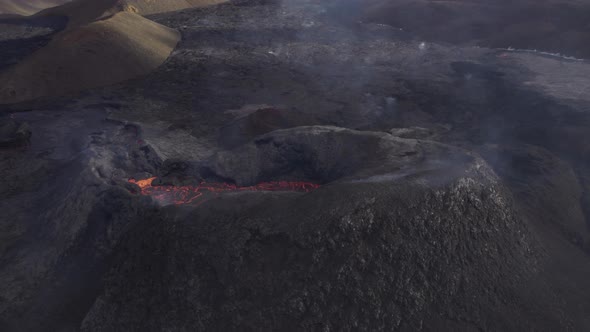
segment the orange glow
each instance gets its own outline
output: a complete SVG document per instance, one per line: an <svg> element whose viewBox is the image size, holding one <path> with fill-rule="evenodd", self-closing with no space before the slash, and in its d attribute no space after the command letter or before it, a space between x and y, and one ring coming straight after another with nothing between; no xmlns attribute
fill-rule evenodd
<svg viewBox="0 0 590 332"><path fill-rule="evenodd" d="M196 186L153 186L152 183L155 177L143 180L128 179L129 182L138 185L141 189L141 194L152 197L163 205L172 204L178 205L187 204L200 204L209 199L225 192L250 191L282 191L309 192L318 188L319 185L307 182L293 182L287 181L265 182L252 186L242 187L226 183L207 183L203 182Z"/></svg>
<svg viewBox="0 0 590 332"><path fill-rule="evenodd" d="M157 178L155 177L154 177L142 180L135 181L137 180L131 179L128 181L131 183L133 183L139 186L142 190L146 188L151 187L152 182Z"/></svg>

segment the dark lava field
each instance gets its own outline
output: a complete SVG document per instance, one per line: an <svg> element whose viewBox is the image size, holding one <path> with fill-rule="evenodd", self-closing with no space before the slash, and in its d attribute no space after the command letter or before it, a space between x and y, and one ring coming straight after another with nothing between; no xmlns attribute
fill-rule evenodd
<svg viewBox="0 0 590 332"><path fill-rule="evenodd" d="M158 0L76 0L32 15L0 13L0 331L590 331L590 61L590 2L567 0L524 1L295 0L169 1L177 7L157 7Z"/></svg>

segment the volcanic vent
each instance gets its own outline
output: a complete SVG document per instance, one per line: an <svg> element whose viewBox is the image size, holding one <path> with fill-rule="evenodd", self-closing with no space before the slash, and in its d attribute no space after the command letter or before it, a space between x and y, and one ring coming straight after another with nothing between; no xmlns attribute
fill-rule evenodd
<svg viewBox="0 0 590 332"><path fill-rule="evenodd" d="M222 151L202 163L195 163L171 160L164 162L159 171L160 176L141 179L132 178L127 182L138 186L141 194L152 197L162 205L200 204L220 194L242 192L310 192L325 184L336 182L375 182L445 169L446 177L451 178L453 173L452 169L469 161L457 151L450 151L444 146L431 142L401 139L384 133L354 131L342 128L321 126L308 126L275 131L261 136L250 143L235 149ZM425 162L425 153L430 156Z"/></svg>
<svg viewBox="0 0 590 332"><path fill-rule="evenodd" d="M196 186L187 185L183 186L175 186L171 185L157 186L152 184L157 177L153 177L143 180L138 180L130 179L129 182L140 187L142 195L150 196L163 205L173 204L177 205L188 204L195 204L199 205L209 199L222 193L235 192L272 191L281 191L308 192L318 188L319 185L309 182L300 182L282 181L266 182L251 186L238 186L234 184L219 182L218 183L212 182L211 183L203 182Z"/></svg>
<svg viewBox="0 0 590 332"><path fill-rule="evenodd" d="M429 308L457 308L456 301L469 300L476 314L505 307L499 294L513 293L512 285L520 285L533 267L528 257L526 231L514 215L511 204L494 174L482 160L459 149L434 142L399 138L385 133L357 131L334 127L312 126L273 131L233 150L220 151L208 160L194 164L178 161L163 163L158 171L159 177L133 182L154 198L198 204L218 195L195 209L164 209L152 220L147 220L121 244L122 250L106 280L106 292L99 297L84 319L82 331L110 330L117 326L137 326L143 330L162 322L167 330L186 330L198 325L203 330L288 330L295 325L306 331L321 325L323 330L413 330ZM299 195L267 194L275 190L309 192ZM342 306L342 300L363 305ZM256 192L246 195L234 195L227 192ZM148 302L143 294L155 294Z"/></svg>

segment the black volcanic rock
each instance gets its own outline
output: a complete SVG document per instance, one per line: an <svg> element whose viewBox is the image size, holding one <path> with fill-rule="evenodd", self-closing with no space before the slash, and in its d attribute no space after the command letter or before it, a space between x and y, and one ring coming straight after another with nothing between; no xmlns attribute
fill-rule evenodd
<svg viewBox="0 0 590 332"><path fill-rule="evenodd" d="M162 165L159 170L159 176L151 183L154 185L172 185L176 186L189 185L198 185L201 180L201 178L198 166L184 160L168 159L162 163Z"/></svg>
<svg viewBox="0 0 590 332"><path fill-rule="evenodd" d="M539 224L554 224L559 231L572 243L584 248L590 241L590 232L586 221L583 182L578 177L575 170L571 165L545 149L528 145L506 147L488 146L483 149L482 154L511 188L526 212ZM544 206L542 210L538 210L538 206Z"/></svg>
<svg viewBox="0 0 590 332"><path fill-rule="evenodd" d="M122 330L136 328L144 330L334 330L383 331L444 328L439 322L462 322L478 316L478 326L485 329L516 329L538 324L559 324L559 317L550 315L538 322L520 304L519 289L538 269L529 232L514 212L510 197L486 164L476 157L461 167L460 176L439 169L394 180L387 178L334 182L308 194L241 194L225 196L195 208L162 210L161 220L146 223L126 239L108 276L104 291L84 320L83 331ZM307 129L315 135L331 128Z"/></svg>
<svg viewBox="0 0 590 332"><path fill-rule="evenodd" d="M20 122L10 119L2 119L3 122L0 126L0 148L22 147L29 144L32 134L32 132L28 124L24 122Z"/></svg>
<svg viewBox="0 0 590 332"><path fill-rule="evenodd" d="M275 131L257 138L251 143L232 150L219 152L209 162L209 168L220 177L233 180L239 185L251 185L261 182L280 179L312 180L321 183L327 183L343 178L361 179L388 176L396 177L405 174L416 173L428 168L460 167L470 159L453 148L432 142L401 139L385 133L356 131L338 127L310 126Z"/></svg>
<svg viewBox="0 0 590 332"><path fill-rule="evenodd" d="M303 114L298 112L275 107L266 106L262 106L254 110L245 110L241 112L235 112L237 117L219 130L219 140L222 145L231 148L249 141L255 137L275 130L295 127L305 125L311 125L317 122L312 116Z"/></svg>

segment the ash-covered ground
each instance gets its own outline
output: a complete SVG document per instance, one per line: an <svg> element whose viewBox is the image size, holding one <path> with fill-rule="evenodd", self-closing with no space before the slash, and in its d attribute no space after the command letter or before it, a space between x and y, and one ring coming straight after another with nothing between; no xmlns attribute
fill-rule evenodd
<svg viewBox="0 0 590 332"><path fill-rule="evenodd" d="M164 65L146 76L107 87L1 107L0 150L0 327L1 331L417 331L588 331L590 325L590 64L586 60L512 49L505 45L438 40L435 35L387 25L348 3L301 1L235 1L215 6L158 14L147 18L181 32L182 39ZM0 70L41 47L64 22L17 23L2 21L13 34L2 39Z"/></svg>

